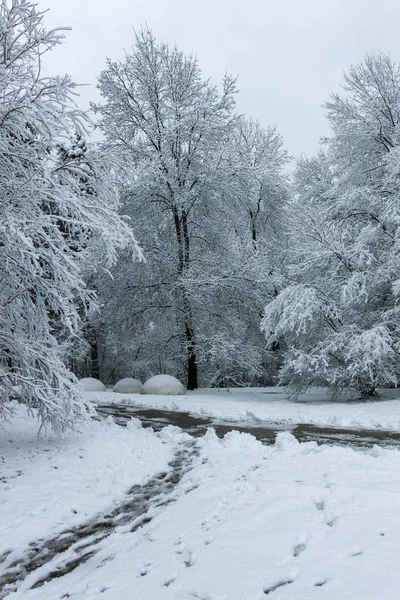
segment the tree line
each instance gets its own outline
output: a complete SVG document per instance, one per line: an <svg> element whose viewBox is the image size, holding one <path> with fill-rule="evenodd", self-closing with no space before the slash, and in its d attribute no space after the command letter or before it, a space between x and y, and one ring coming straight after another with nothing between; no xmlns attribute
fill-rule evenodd
<svg viewBox="0 0 400 600"><path fill-rule="evenodd" d="M91 375L110 382L124 376L146 377L164 372L179 376L190 390L200 386L285 384L294 396L312 385L328 385L334 396L350 386L363 396L374 395L379 386L397 385L399 366L399 303L400 281L398 261L400 72L398 64L385 54L369 55L346 72L341 94L334 94L325 106L332 132L314 158L301 157L292 176L288 176L289 157L276 126L266 127L236 112L237 81L227 75L218 86L204 77L196 58L157 40L147 27L135 34L131 50L119 61L108 60L97 80L102 99L92 107L103 138L99 144L88 143L89 119L75 104L76 85L67 77L42 77L41 65L47 51L63 42L63 30L45 30L43 13L29 0L0 0L0 212L0 300L0 406L5 414L9 397L21 396L30 407L38 406L42 422L61 432L91 410L82 398L76 377Z"/></svg>

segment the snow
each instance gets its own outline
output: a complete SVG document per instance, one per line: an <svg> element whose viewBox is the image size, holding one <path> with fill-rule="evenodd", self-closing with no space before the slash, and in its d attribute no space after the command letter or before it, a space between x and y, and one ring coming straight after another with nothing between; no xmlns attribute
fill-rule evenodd
<svg viewBox="0 0 400 600"><path fill-rule="evenodd" d="M38 422L29 417L22 406L13 401L14 419L0 426L0 561L4 551L13 550L6 563L21 558L35 540L50 538L122 505L129 489L169 469L168 463L183 449L191 466L173 488L170 502L150 507L150 520L133 529L130 525L117 527L95 547L94 555L70 572L33 589L35 583L75 556L70 549L27 574L16 590L7 596L10 600L51 600L65 598L76 600L130 600L133 596L141 600L262 600L269 594L273 600L336 600L341 597L356 600L397 600L400 583L398 560L400 473L400 451L380 448L357 450L347 447L300 443L287 431L279 433L274 446L264 446L248 433L230 432L221 440L211 428L203 437L194 439L169 425L158 434L132 419L126 428L118 426L110 419L81 424L80 431L70 432L61 439L50 433L46 439L37 439ZM286 401L278 388L208 391L164 398L149 395L145 400L160 407L164 401L172 408L206 410L234 419L244 412L248 422L267 416L325 422L334 415L344 424L351 414L354 422L368 424L380 417L382 425L399 424L400 400L395 397L380 402L343 404L327 402L323 390L314 389L301 404ZM138 396L120 395L109 392L89 395L97 400L133 403Z"/></svg>
<svg viewBox="0 0 400 600"><path fill-rule="evenodd" d="M322 426L350 428L400 430L400 391L395 389L382 392L382 398L365 402L331 402L325 388L314 388L309 392L300 396L297 402L286 399L283 388L271 387L269 388L258 388L202 389L191 392L186 392L184 396L174 396L162 397L155 395L146 396L145 403L141 397L128 395L115 399L108 393L90 394L90 399L97 404L109 404L116 402L133 406L189 412L194 415L207 416L216 419L230 420L248 425L272 424L276 423L289 426L306 423Z"/></svg>
<svg viewBox="0 0 400 600"><path fill-rule="evenodd" d="M134 378L123 378L116 383L113 389L113 392L118 393L141 393L143 385L142 382Z"/></svg>
<svg viewBox="0 0 400 600"><path fill-rule="evenodd" d="M105 385L99 380L95 378L91 377L87 377L80 380L79 382L83 387L85 392L98 392L105 391L106 389Z"/></svg>
<svg viewBox="0 0 400 600"><path fill-rule="evenodd" d="M81 425L79 431L70 432L61 438L50 435L44 439L37 439L38 421L27 415L25 408L14 402L12 407L16 412L10 423L2 423L0 427L0 555L11 547L17 556L35 538L51 536L67 527L76 525L113 505L133 484L143 484L150 477L166 468L173 455L178 434L168 442L165 438L141 427L139 421L132 421L130 427L122 428L114 424L111 418L105 422L92 421Z"/></svg>
<svg viewBox="0 0 400 600"><path fill-rule="evenodd" d="M340 447L317 446L314 442L300 444L287 432L279 434L275 446L266 448L251 435L231 432L221 440L211 430L197 442L198 452L191 469L176 487L176 501L166 505L151 521L132 533L127 530L115 531L102 542L98 553L67 575L55 579L36 589L29 589L37 579L35 572L29 574L16 593L9 595L10 600L50 600L66 597L76 600L131 600L132 594L141 600L261 600L271 593L273 600L336 600L341 597L356 600L397 600L400 581L398 566L398 537L400 529L398 502L400 491L400 455L397 450L376 448L362 452ZM144 431L133 426L126 431L108 423L94 425L115 435L143 439ZM60 454L58 442L45 459L51 465ZM71 465L58 461L60 477L71 474ZM30 460L30 467L44 462L41 453ZM53 502L48 503L48 521L55 516ZM148 439L160 444L158 436L149 430ZM175 428L169 428L169 436L176 441L178 434ZM31 503L33 512L37 503L27 495L23 503ZM150 444L145 447L144 458L154 450ZM92 489L86 487L82 497L92 494ZM117 475L125 475L123 468Z"/></svg>
<svg viewBox="0 0 400 600"><path fill-rule="evenodd" d="M161 374L163 375L157 375L150 378L146 381L143 387L142 392L143 394L158 395L183 395L185 392L184 388L182 384L179 380L174 377L167 375Z"/></svg>

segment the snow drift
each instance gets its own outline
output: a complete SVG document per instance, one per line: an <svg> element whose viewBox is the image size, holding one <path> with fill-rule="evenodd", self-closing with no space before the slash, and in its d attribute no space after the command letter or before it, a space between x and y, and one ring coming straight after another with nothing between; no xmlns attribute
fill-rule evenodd
<svg viewBox="0 0 400 600"><path fill-rule="evenodd" d="M120 393L141 393L142 391L143 385L141 381L137 379L133 378L123 378L116 383L113 389L113 392Z"/></svg>
<svg viewBox="0 0 400 600"><path fill-rule="evenodd" d="M89 377L88 378L84 378L80 380L80 384L83 385L84 391L89 392L100 392L106 391L105 385L99 380L95 378Z"/></svg>
<svg viewBox="0 0 400 600"><path fill-rule="evenodd" d="M185 389L180 381L174 377L169 375L156 375L147 380L143 386L142 392L143 394L162 395L182 395L185 393Z"/></svg>

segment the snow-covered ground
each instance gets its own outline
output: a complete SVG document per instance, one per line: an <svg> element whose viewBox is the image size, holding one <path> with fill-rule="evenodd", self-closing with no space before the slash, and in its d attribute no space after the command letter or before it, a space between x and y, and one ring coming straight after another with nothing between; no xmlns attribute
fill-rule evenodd
<svg viewBox="0 0 400 600"><path fill-rule="evenodd" d="M143 396L139 394L90 393L89 397L96 403L103 404L119 403L140 407L147 407L189 412L194 415L207 416L217 419L231 420L250 425L260 425L260 422L293 425L300 423L307 423L324 426L352 428L400 430L400 390L385 390L379 400L364 402L331 402L324 388L315 388L303 395L295 402L287 399L283 389L278 387L262 388L200 389L182 396Z"/></svg>
<svg viewBox="0 0 400 600"><path fill-rule="evenodd" d="M135 422L128 428L117 427L111 418L102 423L94 421L81 425L80 431L67 433L62 439L51 435L43 439L37 439L38 422L27 415L25 408L14 403L17 413L10 423L0 422L0 556L11 547L16 557L35 539L49 537L64 529L81 523L97 513L113 506L132 485L145 483L151 476L165 469L173 456L176 442L172 443L162 435L155 435L149 430L135 428Z"/></svg>
<svg viewBox="0 0 400 600"><path fill-rule="evenodd" d="M267 594L273 600L338 600L397 600L400 587L400 572L398 568L398 542L400 534L400 451L376 448L362 451L332 446L318 446L313 442L299 444L289 432L280 433L274 446L264 446L249 434L231 432L221 440L210 430L205 436L196 440L198 455L194 454L192 466L174 489L175 501L158 508L151 521L133 532L128 527L118 529L101 541L94 556L67 575L52 580L37 589L30 589L46 573L47 565L27 575L17 591L8 595L9 600L98 600L262 600ZM76 525L122 501L125 493L135 483L142 483L166 466L179 445L183 445L190 437L171 426L159 434L140 428L135 420L125 429L108 422L83 425L81 433L70 433L64 439L36 440L37 422L28 421L19 407L18 413L10 425L0 428L0 552L12 548L16 559L33 539L48 537L72 524ZM355 420L364 406L353 404L352 409ZM318 403L302 407L309 411L320 408ZM192 394L200 401L208 395Z"/></svg>

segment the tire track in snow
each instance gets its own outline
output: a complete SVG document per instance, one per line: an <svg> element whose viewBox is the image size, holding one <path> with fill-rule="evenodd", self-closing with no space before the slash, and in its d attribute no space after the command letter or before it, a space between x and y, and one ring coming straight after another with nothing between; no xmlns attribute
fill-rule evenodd
<svg viewBox="0 0 400 600"><path fill-rule="evenodd" d="M16 590L27 576L40 569L36 581L31 585L31 589L38 588L48 581L64 576L86 562L100 550L102 541L115 532L131 533L150 522L168 503L176 501L177 497L174 493L176 487L187 472L191 470L194 457L199 453L195 439L182 444L169 464L171 470L160 474L152 478L144 485L135 485L130 489L122 503L107 513L98 515L79 526L62 531L52 538L31 543L22 557L8 562L9 553L4 553L0 558L0 600ZM48 570L43 573L43 569L47 564Z"/></svg>

